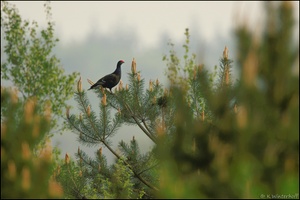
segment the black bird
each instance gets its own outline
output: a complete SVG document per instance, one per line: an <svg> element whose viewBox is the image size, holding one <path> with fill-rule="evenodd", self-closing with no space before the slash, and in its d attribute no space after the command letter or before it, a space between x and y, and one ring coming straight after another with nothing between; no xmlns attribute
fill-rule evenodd
<svg viewBox="0 0 300 200"><path fill-rule="evenodd" d="M109 88L112 93L111 89L116 86L119 82L121 78L121 66L124 62L125 61L121 60L119 61L118 61L116 69L113 73L107 75L98 80L96 83L91 86L89 90L92 89L99 87L97 86L102 86L104 88Z"/></svg>

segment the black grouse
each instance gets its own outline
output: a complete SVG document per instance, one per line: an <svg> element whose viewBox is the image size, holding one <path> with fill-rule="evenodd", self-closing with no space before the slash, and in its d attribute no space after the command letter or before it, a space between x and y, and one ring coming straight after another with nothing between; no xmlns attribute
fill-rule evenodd
<svg viewBox="0 0 300 200"><path fill-rule="evenodd" d="M121 66L124 62L125 61L121 60L119 62L118 60L117 66L114 72L105 76L100 79L94 84L91 86L89 90L92 89L99 87L97 86L102 86L104 88L109 88L112 93L111 89L116 86L119 82L121 78Z"/></svg>

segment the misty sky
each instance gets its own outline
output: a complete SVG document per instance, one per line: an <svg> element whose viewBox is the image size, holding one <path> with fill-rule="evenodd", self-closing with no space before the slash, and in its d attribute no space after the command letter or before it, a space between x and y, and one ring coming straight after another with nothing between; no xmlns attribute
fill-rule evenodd
<svg viewBox="0 0 300 200"><path fill-rule="evenodd" d="M209 41L214 39L214 35L222 33L226 35L236 22L243 19L248 20L250 25L254 25L257 20L263 17L261 13L262 3L253 1L249 2L213 2L193 1L189 2L185 1L164 2L158 1L150 2L123 2L113 1L105 2L101 1L85 2L65 2L56 1L51 2L52 12L52 18L56 25L56 29L59 34L60 42L66 43L83 40L90 31L97 31L103 34L109 34L123 30L135 30L141 46L151 46L156 45L159 41L159 37L164 33L168 34L175 40L184 37L182 33L185 28L192 25L194 29L198 29L205 38ZM13 2L17 7L24 18L35 20L40 24L45 24L46 20L43 4L45 2Z"/></svg>

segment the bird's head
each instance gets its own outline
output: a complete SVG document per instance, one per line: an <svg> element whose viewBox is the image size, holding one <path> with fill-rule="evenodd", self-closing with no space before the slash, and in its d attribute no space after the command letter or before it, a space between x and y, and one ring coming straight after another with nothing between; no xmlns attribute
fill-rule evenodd
<svg viewBox="0 0 300 200"><path fill-rule="evenodd" d="M121 66L124 62L125 64L124 60L120 60L119 62L118 60L117 66Z"/></svg>

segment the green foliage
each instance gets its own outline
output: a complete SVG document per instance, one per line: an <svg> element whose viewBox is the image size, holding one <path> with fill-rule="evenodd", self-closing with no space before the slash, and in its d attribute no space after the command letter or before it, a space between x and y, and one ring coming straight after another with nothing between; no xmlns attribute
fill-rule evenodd
<svg viewBox="0 0 300 200"><path fill-rule="evenodd" d="M63 187L66 199L67 198L76 198L80 199L82 198L86 198L85 195L90 190L88 182L90 180L83 177L86 176L84 171L81 170L80 164L78 165L71 160L67 154L66 155L65 163L60 162L58 166L55 171L55 180L59 182Z"/></svg>
<svg viewBox="0 0 300 200"><path fill-rule="evenodd" d="M52 50L58 40L54 38L54 23L50 20L51 16L51 8L49 2L44 5L47 16L48 23L46 29L41 29L39 32L39 27L36 21L31 22L27 20L23 20L15 7L9 3L1 1L1 29L3 32L4 40L2 45L5 55L0 55L6 59L1 64L1 79L12 81L14 85L21 93L25 100L34 96L38 99L39 104L46 104L50 102L54 116L52 119L54 126L57 122L57 117L62 116L62 109L66 106L66 101L71 97L74 80L79 74L74 72L70 75L64 75L64 69L60 66L59 59L54 55L52 55Z"/></svg>
<svg viewBox="0 0 300 200"><path fill-rule="evenodd" d="M185 85L187 80L192 76L196 61L195 62L196 56L195 54L189 55L189 46L190 40L189 29L186 29L184 35L185 33L186 39L184 45L183 43L184 52L183 59L184 63L182 67L182 65L180 59L177 55L174 49L174 45L171 41L167 44L172 48L169 52L169 56L165 55L163 57L163 61L167 61L167 69L166 74L171 84L180 84Z"/></svg>
<svg viewBox="0 0 300 200"><path fill-rule="evenodd" d="M3 88L1 88L1 109L4 105L7 109L1 113L2 120L1 121L1 198L58 198L62 197L62 189L60 185L51 178L51 176L54 166L54 162L52 159L52 149L49 141L43 143L43 147L37 146L43 141L45 141L45 137L50 128L50 121L49 110L46 110L44 115L39 115L38 110L40 109L35 98L30 98L23 102L18 98L17 92ZM15 113L20 113L17 119Z"/></svg>
<svg viewBox="0 0 300 200"><path fill-rule="evenodd" d="M133 182L131 178L132 174L132 172L122 163L122 159L119 159L115 165L114 166L112 176L110 180L106 178L102 186L102 190L104 191L104 198L111 198L115 199L126 198L134 198L132 197L133 191Z"/></svg>

